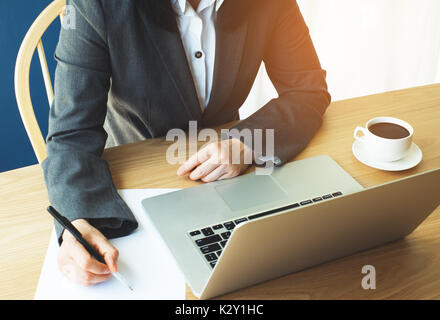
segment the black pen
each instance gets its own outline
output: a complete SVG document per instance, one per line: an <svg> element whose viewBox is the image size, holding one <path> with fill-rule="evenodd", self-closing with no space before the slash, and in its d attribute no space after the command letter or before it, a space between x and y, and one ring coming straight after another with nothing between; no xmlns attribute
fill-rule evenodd
<svg viewBox="0 0 440 320"><path fill-rule="evenodd" d="M90 253L93 258L102 263L106 264L103 256L92 246L83 238L81 234L73 225L70 221L59 213L56 209L50 206L46 209L53 217L57 221L67 230L71 233L80 244ZM111 274L131 290L133 290L130 284L126 280L119 272L116 272Z"/></svg>

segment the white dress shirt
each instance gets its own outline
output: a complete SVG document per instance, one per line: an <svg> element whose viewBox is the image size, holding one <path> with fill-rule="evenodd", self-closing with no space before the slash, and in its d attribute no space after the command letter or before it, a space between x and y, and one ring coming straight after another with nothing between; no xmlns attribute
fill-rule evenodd
<svg viewBox="0 0 440 320"><path fill-rule="evenodd" d="M202 111L208 105L210 98L212 87L215 59L216 39L215 22L217 13L224 0L201 0L196 11L187 0L172 0L172 5L177 15L177 22L183 44L189 65L191 70Z"/></svg>

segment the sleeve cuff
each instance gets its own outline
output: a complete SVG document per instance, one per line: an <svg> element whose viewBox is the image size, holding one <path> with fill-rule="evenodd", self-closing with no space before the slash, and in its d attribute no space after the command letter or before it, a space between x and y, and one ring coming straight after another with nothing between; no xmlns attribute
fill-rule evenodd
<svg viewBox="0 0 440 320"><path fill-rule="evenodd" d="M138 225L137 221L128 219L120 218L82 218L89 222L93 227L97 229L108 239L116 238L121 237L128 235L137 229ZM64 229L59 223L55 221L55 230L57 237L57 239L60 246L62 243L62 236Z"/></svg>

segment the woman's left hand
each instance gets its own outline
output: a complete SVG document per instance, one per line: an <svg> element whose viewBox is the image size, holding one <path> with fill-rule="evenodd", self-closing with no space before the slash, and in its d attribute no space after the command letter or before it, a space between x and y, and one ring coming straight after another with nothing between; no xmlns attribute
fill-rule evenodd
<svg viewBox="0 0 440 320"><path fill-rule="evenodd" d="M197 180L201 179L204 182L210 182L235 177L242 173L252 164L253 158L253 154L252 150L238 139L232 138L233 139L223 140L219 142L214 142L209 144L188 159L177 171L178 176L182 176L190 172L189 178L192 180Z"/></svg>

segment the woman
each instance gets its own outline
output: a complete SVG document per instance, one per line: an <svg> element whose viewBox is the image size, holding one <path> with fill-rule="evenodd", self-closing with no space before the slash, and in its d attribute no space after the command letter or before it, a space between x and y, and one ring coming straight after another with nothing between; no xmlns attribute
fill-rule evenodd
<svg viewBox="0 0 440 320"><path fill-rule="evenodd" d="M55 78L55 100L50 112L47 142L47 159L42 163L51 204L71 220L87 240L93 244L105 257L106 264L96 262L71 235L55 224L60 246L58 263L61 271L72 280L88 286L106 280L117 268L117 251L106 239L127 235L137 227L137 223L129 209L116 192L107 164L101 157L104 148L165 135L171 128L187 129L189 121L197 121L200 127L216 126L239 119L238 111L248 95L260 65L264 61L269 75L279 95L248 118L233 127L239 130L274 130L274 155L264 155L278 165L292 158L304 148L318 129L330 100L325 79L306 26L297 5L294 0L90 0L67 1L74 13L75 20L74 29L62 29L55 56L58 61ZM241 160L250 155L256 160L261 158L252 145L246 145L235 135L223 137L221 142L208 145L180 167L177 173L182 176L189 174L190 179L207 182L234 177L247 169L249 163L218 162L224 158L224 150L236 145L241 151Z"/></svg>

